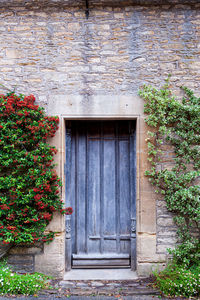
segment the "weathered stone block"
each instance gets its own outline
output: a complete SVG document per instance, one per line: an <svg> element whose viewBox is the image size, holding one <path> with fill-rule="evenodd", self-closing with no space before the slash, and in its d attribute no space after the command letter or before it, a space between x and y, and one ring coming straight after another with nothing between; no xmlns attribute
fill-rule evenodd
<svg viewBox="0 0 200 300"><path fill-rule="evenodd" d="M162 226L173 226L175 225L172 217L158 217L157 221L157 225Z"/></svg>
<svg viewBox="0 0 200 300"><path fill-rule="evenodd" d="M10 265L12 269L18 272L23 273L30 272L34 272L34 256L32 255L8 255L7 261L8 265Z"/></svg>
<svg viewBox="0 0 200 300"><path fill-rule="evenodd" d="M157 239L157 244L161 245L160 244L164 245L163 244L167 245L171 246L169 245L174 245L177 241L177 237L175 236L169 236L171 237L165 236L159 236Z"/></svg>
<svg viewBox="0 0 200 300"><path fill-rule="evenodd" d="M152 274L152 272L157 270L160 271L164 269L166 265L165 263L139 263L137 268L137 272L139 276L143 277L148 276L151 274Z"/></svg>
<svg viewBox="0 0 200 300"><path fill-rule="evenodd" d="M160 261L164 261L165 259L166 258L161 255L158 255L156 251L156 234L152 235L148 234L143 233L145 234L139 234L137 237L137 257L138 263L156 263Z"/></svg>
<svg viewBox="0 0 200 300"><path fill-rule="evenodd" d="M53 218L49 225L47 226L47 230L50 231L60 232L64 231L65 227L63 226L65 226L64 221L65 221L65 217L59 213L58 212L53 214Z"/></svg>
<svg viewBox="0 0 200 300"><path fill-rule="evenodd" d="M9 59L17 59L25 57L25 55L22 50L21 48L21 51L16 49L6 49L6 57Z"/></svg>
<svg viewBox="0 0 200 300"><path fill-rule="evenodd" d="M39 247L34 246L30 247L22 246L16 246L10 249L9 254L12 255L34 255L41 254L43 251L43 246L44 248L43 244L39 245L37 246Z"/></svg>
<svg viewBox="0 0 200 300"><path fill-rule="evenodd" d="M161 245L157 245L157 253L167 254L168 253L167 249L170 249L168 248L173 249L175 248L175 245L171 244L173 245L165 245L159 244Z"/></svg>
<svg viewBox="0 0 200 300"><path fill-rule="evenodd" d="M65 269L65 255L64 251L65 241L65 237L64 233L61 233L57 235L52 243L48 245L46 243L44 246L44 253L35 257L35 271L45 273L45 274L54 276L58 278L63 278L63 276Z"/></svg>

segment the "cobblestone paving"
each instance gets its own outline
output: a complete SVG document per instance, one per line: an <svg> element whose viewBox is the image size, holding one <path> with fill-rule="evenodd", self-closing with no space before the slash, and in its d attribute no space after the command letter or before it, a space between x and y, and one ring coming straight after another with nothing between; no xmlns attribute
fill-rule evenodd
<svg viewBox="0 0 200 300"><path fill-rule="evenodd" d="M131 280L121 281L117 280L117 281L92 280L82 281L61 281L58 283L54 283L54 286L58 288L58 292L62 294L73 296L95 296L99 295L108 296L116 296L141 295L157 295L160 293L151 287L152 279L148 278L149 279L145 279Z"/></svg>
<svg viewBox="0 0 200 300"><path fill-rule="evenodd" d="M56 300L54 299L65 300L69 299L72 300L150 300L169 299L161 296L158 290L152 288L153 278L146 278L144 279L131 280L121 281L108 281L98 280L76 281L65 281L53 280L50 282L53 288L51 289L43 290L38 293L38 295L28 296L7 296L1 297L0 295L0 300L6 300L10 299L17 298L21 300L30 300L34 299L45 300ZM174 299L179 300L179 299L183 300L183 298L169 298L172 300Z"/></svg>

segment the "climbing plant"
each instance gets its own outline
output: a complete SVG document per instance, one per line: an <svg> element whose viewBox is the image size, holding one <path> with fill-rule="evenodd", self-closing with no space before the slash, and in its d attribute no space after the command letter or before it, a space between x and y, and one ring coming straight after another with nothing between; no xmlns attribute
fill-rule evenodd
<svg viewBox="0 0 200 300"><path fill-rule="evenodd" d="M170 212L174 213L174 220L178 228L177 232L179 245L173 250L168 251L173 254L175 262L188 268L198 264L200 260L200 189L199 181L200 171L200 98L196 97L192 91L186 87L182 87L184 94L183 98L180 100L173 95L169 87L169 77L163 88L159 89L146 85L139 91L139 95L145 100L145 104L146 122L150 129L148 133L149 136L147 140L148 150L148 159L151 164L151 168L145 172L150 181L156 188L156 192L161 194L166 202L167 208ZM171 156L171 164L167 166L164 164L166 155Z"/></svg>
<svg viewBox="0 0 200 300"><path fill-rule="evenodd" d="M13 243L16 244L22 243L49 242L53 240L55 233L46 231L46 227L51 220L55 211L60 212L62 214L72 214L72 208L64 208L59 193L60 180L54 170L53 158L57 150L48 144L47 140L55 135L59 121L58 117L45 116L44 109L35 104L35 98L33 95L27 96L14 94L12 91L4 95L0 95L0 240L5 244Z"/></svg>

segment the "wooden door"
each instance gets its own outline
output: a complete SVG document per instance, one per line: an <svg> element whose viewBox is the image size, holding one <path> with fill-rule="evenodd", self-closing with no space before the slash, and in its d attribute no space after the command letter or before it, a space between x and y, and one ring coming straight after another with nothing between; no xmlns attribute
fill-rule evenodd
<svg viewBox="0 0 200 300"><path fill-rule="evenodd" d="M73 268L112 267L131 267L135 270L135 253L136 249L135 232L135 217L136 213L135 204L135 121L72 121L67 123L67 136L66 183L67 205L73 206L74 212L71 218L67 217L66 224L67 237L66 252L68 270L71 263Z"/></svg>

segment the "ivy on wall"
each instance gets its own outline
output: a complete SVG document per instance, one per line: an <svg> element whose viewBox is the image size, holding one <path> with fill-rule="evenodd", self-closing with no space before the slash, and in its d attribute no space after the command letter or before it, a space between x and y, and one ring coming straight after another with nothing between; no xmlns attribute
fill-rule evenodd
<svg viewBox="0 0 200 300"><path fill-rule="evenodd" d="M145 104L146 122L151 130L148 132L149 138L147 139L148 147L148 159L151 164L151 168L145 172L150 181L156 187L156 192L162 194L167 205L167 209L175 215L174 220L178 229L179 246L174 250L168 250L172 253L177 264L182 264L188 267L199 263L200 257L200 187L199 183L200 175L200 98L196 97L192 91L186 87L182 87L184 94L182 100L177 100L173 95L169 87L169 77L163 88L157 89L151 86L145 86L139 91L139 95L145 100ZM167 167L163 164L166 153L163 146L165 144L172 149L171 167ZM159 168L160 164L164 167Z"/></svg>
<svg viewBox="0 0 200 300"><path fill-rule="evenodd" d="M53 117L45 116L44 110L35 104L35 97L32 95L28 96L20 95L18 96L11 92L5 95L0 95L0 240L5 244L13 243L16 244L23 243L48 242L52 241L55 234L54 232L46 232L46 227L51 220L55 211L65 214L72 214L72 208L64 208L59 194L60 180L54 170L53 158L57 151L55 147L50 146L47 142L48 139L54 136L57 129L59 121L58 117Z"/></svg>

